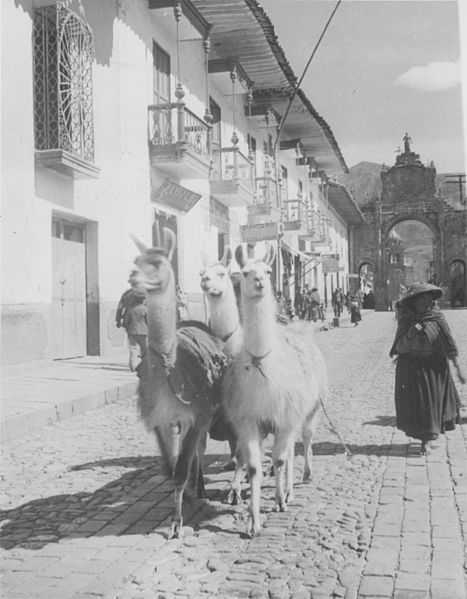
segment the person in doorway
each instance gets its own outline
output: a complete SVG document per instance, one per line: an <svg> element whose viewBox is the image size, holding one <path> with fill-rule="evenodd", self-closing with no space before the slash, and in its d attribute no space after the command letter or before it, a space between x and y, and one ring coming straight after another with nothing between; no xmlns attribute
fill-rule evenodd
<svg viewBox="0 0 467 599"><path fill-rule="evenodd" d="M295 293L294 303L294 307L295 315L298 315L299 320L302 320L304 316L303 313L304 313L303 306L303 296L300 288L298 287Z"/></svg>
<svg viewBox="0 0 467 599"><path fill-rule="evenodd" d="M183 291L179 285L176 286L176 299L177 319L177 323L188 319L187 301L186 295Z"/></svg>
<svg viewBox="0 0 467 599"><path fill-rule="evenodd" d="M465 384L465 378L459 367L457 359L458 351L445 318L441 311L435 306L435 300L441 297L442 289L430 283L414 283L408 290L406 295L396 303L398 325L394 341L390 351L390 357L396 356L395 393L396 426L408 436L421 440L421 454L431 453L432 442L440 435L455 428L456 423L460 423L460 399L449 368L449 359L454 364L460 383Z"/></svg>
<svg viewBox="0 0 467 599"><path fill-rule="evenodd" d="M117 328L123 327L127 334L129 350L129 368L134 371L141 362L146 352L147 342L147 320L146 293L139 283L137 270L133 270L130 274L128 281L132 287L122 294L116 312L116 324Z"/></svg>

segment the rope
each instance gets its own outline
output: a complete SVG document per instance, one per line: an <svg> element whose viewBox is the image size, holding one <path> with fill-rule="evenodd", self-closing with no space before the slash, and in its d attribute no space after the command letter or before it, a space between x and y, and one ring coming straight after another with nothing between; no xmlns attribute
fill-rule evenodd
<svg viewBox="0 0 467 599"><path fill-rule="evenodd" d="M351 452L344 441L337 428L334 424L327 410L323 401L322 397L320 395L320 403L322 407L323 411L326 416L331 427L331 428L337 436L342 445L344 449L344 453L349 457L353 457Z"/></svg>

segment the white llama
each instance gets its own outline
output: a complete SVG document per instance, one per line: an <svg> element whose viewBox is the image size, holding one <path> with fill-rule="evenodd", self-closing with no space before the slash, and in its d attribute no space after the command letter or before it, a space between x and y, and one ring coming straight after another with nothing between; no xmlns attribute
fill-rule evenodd
<svg viewBox="0 0 467 599"><path fill-rule="evenodd" d="M243 317L243 346L224 375L224 401L229 416L236 428L241 455L247 466L251 492L250 515L247 532L254 536L260 529L261 449L262 429L274 432L274 442L272 456L275 474L275 490L276 511L286 511L287 502L293 500L293 467L294 445L297 434L302 433L305 463L303 482L309 482L311 475L311 446L312 434L319 418L321 403L327 392L327 380L326 367L321 352L310 340L311 330L302 325L303 332L288 330L276 322L276 304L270 283L271 265L275 256L274 248L270 245L263 260L247 260L243 249L240 245L234 254L242 270L241 291L241 306ZM284 490L284 469L287 475L286 486Z"/></svg>
<svg viewBox="0 0 467 599"><path fill-rule="evenodd" d="M243 342L243 333L238 310L237 298L229 271L229 267L232 259L232 252L227 245L221 260L207 266L200 272L201 286L209 305L209 322L212 333L224 343L223 350L229 360L239 353ZM209 433L215 439L229 442L233 468L235 469L235 474L231 484L231 488L226 501L235 505L242 503L241 492L241 483L244 477L243 463L239 458L237 448L237 437L232 424L228 420L222 403L218 412L214 417L212 426Z"/></svg>

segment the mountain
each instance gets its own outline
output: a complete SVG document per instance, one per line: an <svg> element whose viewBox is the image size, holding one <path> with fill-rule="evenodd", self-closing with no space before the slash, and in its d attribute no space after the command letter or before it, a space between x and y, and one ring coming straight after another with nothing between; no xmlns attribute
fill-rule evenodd
<svg viewBox="0 0 467 599"><path fill-rule="evenodd" d="M367 161L363 161L349 168L349 173L339 176L338 181L350 190L356 201L359 206L364 206L370 201L376 198L379 192L381 194L382 188L380 174L382 169L382 165Z"/></svg>
<svg viewBox="0 0 467 599"><path fill-rule="evenodd" d="M376 199L378 194L382 192L382 187L380 174L384 165L379 164L367 161L363 161L349 168L349 173L339 176L338 182L346 186L351 192L359 206L365 206L372 200ZM462 206L460 196L460 191L458 178L458 174L438 173L435 179L435 190L441 190L442 195L453 208L460 209ZM462 187L462 195L465 202L466 195L466 185L464 176Z"/></svg>

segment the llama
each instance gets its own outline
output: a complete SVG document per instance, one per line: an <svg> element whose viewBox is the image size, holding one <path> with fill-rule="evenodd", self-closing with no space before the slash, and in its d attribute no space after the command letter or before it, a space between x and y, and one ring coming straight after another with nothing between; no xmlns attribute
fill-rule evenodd
<svg viewBox="0 0 467 599"><path fill-rule="evenodd" d="M231 249L227 245L221 260L205 267L200 273L201 281L201 287L208 301L210 318L210 327L213 334L224 342L223 350L229 361L240 351L243 340L243 333L238 310L237 298L229 271L229 267L232 257ZM237 448L237 436L231 423L227 419L221 402L210 431L211 437L221 441L227 440L229 443L232 461L235 472L230 491L226 501L235 505L242 503L241 492L241 482L243 478L243 465L239 459Z"/></svg>
<svg viewBox="0 0 467 599"><path fill-rule="evenodd" d="M187 483L190 477L200 498L204 496L204 487L201 462L205 438L211 422L214 410L214 401L220 392L218 387L226 365L221 342L215 337L195 326L187 326L176 330L176 295L174 274L170 263L176 244L175 234L168 229L164 229L164 246L148 249L138 242L142 254L136 258L135 263L139 270L138 277L147 294L148 330L148 349L145 360L139 369L138 406L140 414L148 429L156 434L162 455L174 481L175 504L173 517L168 537L183 537L182 502Z"/></svg>
<svg viewBox="0 0 467 599"><path fill-rule="evenodd" d="M241 455L246 464L250 482L251 500L247 532L253 536L260 531L261 450L262 430L266 429L274 432L274 442L272 455L275 477L275 499L277 511L286 511L288 502L293 500L293 465L295 436L301 431L303 440L305 464L303 482L309 482L311 475L311 439L320 414L320 404L327 392L327 375L324 360L319 350L310 340L311 331L304 325L301 330L287 330L276 322L276 308L270 281L271 267L275 254L273 247L269 246L263 260L247 260L240 245L234 253L242 271L241 292L244 337L242 349L236 356L224 375L224 399L227 412L236 428ZM284 490L284 469L286 473L286 485Z"/></svg>

